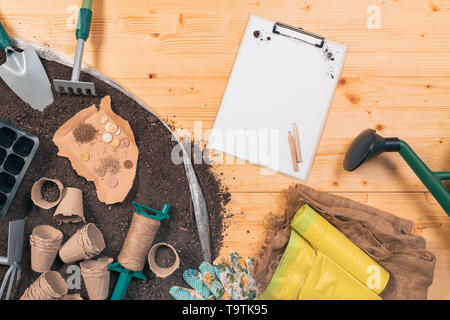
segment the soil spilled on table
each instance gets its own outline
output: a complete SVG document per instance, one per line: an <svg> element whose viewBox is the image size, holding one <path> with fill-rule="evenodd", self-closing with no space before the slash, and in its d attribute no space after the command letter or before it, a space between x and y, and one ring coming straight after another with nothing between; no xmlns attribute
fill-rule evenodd
<svg viewBox="0 0 450 320"><path fill-rule="evenodd" d="M180 269L165 279L157 278L149 269L147 264L144 271L149 280L132 279L125 299L172 299L168 292L173 285L187 286L182 277L184 270L190 268L196 269L202 261L201 248L198 236L189 187L183 165L175 165L171 160L172 149L175 145L170 133L156 117L145 110L133 100L106 84L86 74L82 74L80 81L94 81L98 97L56 95L54 91L55 102L42 112L33 109L19 99L4 83L0 80L0 118L21 129L37 135L40 140L40 146L35 157L28 170L7 215L0 220L0 255L7 255L8 222L26 217L24 249L22 263L22 277L18 286L14 285L12 298L18 299L24 291L40 275L31 270L29 237L34 227L43 224L50 224L64 233L64 242L85 224L59 224L53 220L54 209L46 210L34 206L30 198L30 193L33 183L42 177L56 178L66 186L80 188L83 193L85 221L95 223L105 236L106 248L99 256L108 256L116 261L128 231L134 209L130 202L134 201L159 210L165 202L171 206L170 219L164 219L153 243L166 242L175 247L180 257ZM101 98L107 95L111 96L113 111L130 123L140 152L134 184L124 202L119 204L105 205L98 200L94 184L77 175L67 158L57 156L58 149L51 140L56 130L79 111L94 104L98 106ZM230 195L213 174L210 165L194 165L199 182L202 187L210 215L211 245L213 258L217 257L223 237L224 206L230 199ZM72 69L53 62L42 61L50 79L70 79ZM67 266L57 257L52 269L61 273L66 279L72 275L67 272ZM82 127L79 133L78 140L87 142L96 135L90 128ZM81 290L71 289L68 293L80 293L86 300L88 297L83 281ZM111 271L110 296L118 278L118 274ZM104 167L114 171L115 164L105 160ZM45 190L47 199L52 199L54 190ZM0 270L0 279L4 278L7 268L3 266ZM5 60L3 51L0 55L0 62Z"/></svg>

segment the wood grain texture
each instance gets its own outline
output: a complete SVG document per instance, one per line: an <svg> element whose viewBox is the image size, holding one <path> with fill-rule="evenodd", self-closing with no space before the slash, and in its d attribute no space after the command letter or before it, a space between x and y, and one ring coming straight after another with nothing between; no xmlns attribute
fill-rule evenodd
<svg viewBox="0 0 450 320"><path fill-rule="evenodd" d="M448 299L448 289L450 285L450 252L447 247L450 242L450 220L442 211L436 202L426 193L336 193L339 195L395 214L400 217L415 221L415 227L414 232L427 239L427 248L435 254L437 258L434 282L429 291L429 299ZM264 218L270 213L280 213L279 204L279 193L233 193L228 208L233 214L226 222L228 226L222 254L226 255L238 249L242 255L256 256L265 235L260 231L264 230Z"/></svg>
<svg viewBox="0 0 450 320"><path fill-rule="evenodd" d="M437 256L435 279L430 289L430 298L450 299L450 220L399 156L394 154L381 155L351 174L342 169L343 154L354 137L364 128L375 128L387 136L398 136L406 140L433 170L450 170L450 64L449 60L450 2L446 0L347 0L284 0L151 0L95 0L91 39L86 44L85 62L107 74L141 98L163 119L176 127L192 131L196 120L201 122L203 132L212 128L249 14L254 13L302 27L349 45L348 55L308 184L320 190L331 191L410 219L416 223L416 232L426 238L428 246ZM296 181L284 175L270 174L258 167L248 164L221 164L214 168L232 192L232 200L227 209L232 213L222 254L238 248L244 254L255 255L263 237L263 218L268 212L277 210L276 198L281 190ZM79 0L1 0L0 5L0 19L11 34L72 55L75 51L74 28ZM374 5L379 7L381 20L380 29L368 29L367 22L370 15L367 10Z"/></svg>

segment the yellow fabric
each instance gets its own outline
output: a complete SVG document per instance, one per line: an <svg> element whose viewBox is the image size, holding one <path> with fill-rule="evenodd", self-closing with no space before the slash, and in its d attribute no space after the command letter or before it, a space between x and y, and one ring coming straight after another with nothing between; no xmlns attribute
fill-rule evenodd
<svg viewBox="0 0 450 320"><path fill-rule="evenodd" d="M291 223L292 230L288 245L282 258L269 285L261 296L262 299L280 299L287 300L306 299L310 300L321 299L355 299L359 300L376 299L381 299L378 295L385 287L389 278L389 274L358 247L306 204L297 213Z"/></svg>

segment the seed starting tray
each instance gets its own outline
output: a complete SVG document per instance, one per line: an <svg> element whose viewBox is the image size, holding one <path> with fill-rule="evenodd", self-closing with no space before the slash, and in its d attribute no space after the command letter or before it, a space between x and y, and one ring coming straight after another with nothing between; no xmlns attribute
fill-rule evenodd
<svg viewBox="0 0 450 320"><path fill-rule="evenodd" d="M1 120L0 121L0 218L5 216L13 200L27 170L35 155L39 146L39 140L36 136L23 131Z"/></svg>

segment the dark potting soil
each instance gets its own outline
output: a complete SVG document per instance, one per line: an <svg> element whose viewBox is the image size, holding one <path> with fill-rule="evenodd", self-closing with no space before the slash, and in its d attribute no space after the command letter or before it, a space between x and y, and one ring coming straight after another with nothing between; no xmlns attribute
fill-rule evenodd
<svg viewBox="0 0 450 320"><path fill-rule="evenodd" d="M48 202L53 202L57 201L60 196L60 191L58 187L54 182L50 181L47 181L42 185L41 192L42 199Z"/></svg>
<svg viewBox="0 0 450 320"><path fill-rule="evenodd" d="M162 268L166 268L171 267L174 263L176 258L174 253L169 247L165 246L161 246L156 249L155 256L155 261L158 266Z"/></svg>
<svg viewBox="0 0 450 320"><path fill-rule="evenodd" d="M80 188L83 192L84 212L87 222L94 222L102 232L107 246L100 256L106 256L117 259L128 231L134 209L130 202L134 201L159 210L165 202L171 206L170 219L163 221L153 243L167 242L176 248L181 260L180 267L175 273L165 279L157 278L149 269L147 264L144 271L149 280L132 279L125 299L172 299L168 292L173 285L186 286L182 277L183 271L188 268L197 268L202 261L202 257L188 183L183 165L174 165L171 160L171 152L176 143L171 140L171 134L156 117L144 110L134 101L108 85L86 74L81 74L81 81L94 81L98 97L56 95L54 91L55 102L42 112L33 109L18 98L4 83L0 80L0 118L19 128L39 136L41 145L27 172L7 215L0 220L0 255L7 255L8 222L26 217L24 249L22 263L22 277L18 286L14 285L12 298L18 299L29 285L41 275L31 270L29 237L34 227L44 224L52 225L64 233L64 242L84 224L58 224L52 218L55 209L44 210L34 206L30 198L30 193L33 183L42 177L59 179L65 186ZM94 104L98 107L101 97L111 95L113 111L131 124L139 150L139 156L137 172L133 186L123 203L108 205L99 202L94 184L77 175L67 158L57 156L58 149L52 141L55 131L76 113ZM230 197L213 174L210 167L205 164L194 166L199 181L203 189L210 217L211 246L213 257L217 257L222 241L224 205L229 201ZM71 68L52 62L42 61L50 79L71 79ZM51 270L59 271L64 278L68 279L72 274L67 273L67 266L57 257ZM81 290L71 289L68 293L81 293L84 299L89 299L82 280ZM118 278L118 274L111 271L110 296ZM7 266L0 266L0 279L4 278ZM2 51L0 55L0 63L4 61L5 57Z"/></svg>

